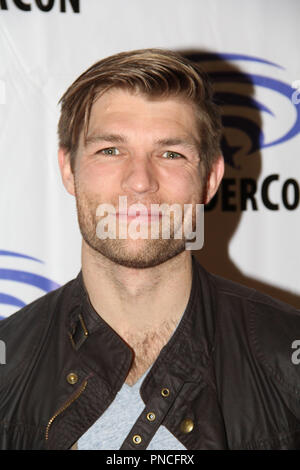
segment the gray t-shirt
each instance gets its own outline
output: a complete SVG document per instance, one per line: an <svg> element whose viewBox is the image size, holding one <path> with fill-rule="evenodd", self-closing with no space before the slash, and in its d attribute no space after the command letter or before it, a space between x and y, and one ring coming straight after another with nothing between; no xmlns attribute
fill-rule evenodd
<svg viewBox="0 0 300 470"><path fill-rule="evenodd" d="M144 409L145 405L139 393L141 384L150 369L148 369L140 379L131 387L124 383L111 405L107 408L100 418L82 435L78 442L78 450L119 450L128 434L139 416ZM186 448L161 424L148 446L146 450L185 450Z"/></svg>

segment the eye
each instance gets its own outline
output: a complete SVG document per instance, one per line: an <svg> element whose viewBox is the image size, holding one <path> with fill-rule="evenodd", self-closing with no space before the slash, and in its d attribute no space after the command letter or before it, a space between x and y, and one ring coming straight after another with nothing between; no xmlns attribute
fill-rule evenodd
<svg viewBox="0 0 300 470"><path fill-rule="evenodd" d="M166 151L162 156L167 159L174 159L183 158L185 157L181 154L173 151Z"/></svg>
<svg viewBox="0 0 300 470"><path fill-rule="evenodd" d="M100 154L108 155L110 156L119 155L120 153L118 149L114 147L109 147L111 148L106 148L98 151L95 153Z"/></svg>

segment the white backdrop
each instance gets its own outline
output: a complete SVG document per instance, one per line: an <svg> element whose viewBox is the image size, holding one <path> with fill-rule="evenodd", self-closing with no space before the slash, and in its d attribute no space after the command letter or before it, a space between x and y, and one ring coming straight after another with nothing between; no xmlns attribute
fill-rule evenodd
<svg viewBox="0 0 300 470"><path fill-rule="evenodd" d="M104 57L120 51L150 47L159 47L182 51L192 51L216 80L216 91L222 93L226 142L227 172L215 206L207 213L205 247L197 256L209 270L258 288L300 307L299 191L300 181L300 92L292 88L293 81L300 80L299 52L300 38L300 3L296 0L256 0L242 2L238 0L153 0L149 2L138 0L64 0L0 0L0 215L1 219L0 246L0 316L5 317L41 295L75 277L80 269L81 238L78 227L74 199L64 191L58 170L56 129L59 116L58 100L75 78L93 63ZM247 191L252 195L241 209L241 200ZM212 60L203 53L215 53L219 56ZM233 75L248 79L232 79ZM230 70L230 78L224 72Z"/></svg>

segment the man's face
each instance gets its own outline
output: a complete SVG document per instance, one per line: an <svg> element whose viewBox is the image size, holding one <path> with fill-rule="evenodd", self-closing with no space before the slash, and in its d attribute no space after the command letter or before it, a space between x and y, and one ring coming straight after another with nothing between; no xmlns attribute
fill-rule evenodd
<svg viewBox="0 0 300 470"><path fill-rule="evenodd" d="M162 215L159 219L160 233L159 239L151 239L150 233L151 221L150 214L151 204L179 204L183 208L184 204L196 205L204 202L204 167L200 156L195 115L193 105L175 97L151 100L142 95L119 89L112 89L100 97L92 107L86 143L81 133L76 160L74 174L74 185L80 229L85 242L95 250L117 264L134 268L144 268L158 265L179 254L185 249L185 238L175 239L173 223L171 223L171 236L168 240L162 237ZM119 196L127 196L127 207L135 203L142 203L149 211L149 216L142 220L148 223L149 239L120 239L118 235L124 216L118 214ZM117 238L100 239L97 235L96 229L99 218L96 214L98 206L103 203L112 204L116 209ZM127 217L127 226L133 221L133 217Z"/></svg>

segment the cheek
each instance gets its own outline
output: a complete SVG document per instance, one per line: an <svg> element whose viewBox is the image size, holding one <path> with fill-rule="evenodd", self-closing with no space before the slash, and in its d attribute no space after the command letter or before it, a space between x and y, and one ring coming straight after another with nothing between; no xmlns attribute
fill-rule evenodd
<svg viewBox="0 0 300 470"><path fill-rule="evenodd" d="M109 169L105 168L105 165L100 166L95 164L82 164L78 170L77 177L77 182L81 189L90 194L96 194L104 196L110 193L111 191L116 185L114 182L115 175Z"/></svg>
<svg viewBox="0 0 300 470"><path fill-rule="evenodd" d="M169 195L174 200L180 201L182 203L186 203L197 202L201 199L203 191L203 182L201 176L198 172L192 171L183 171L175 173L173 177L168 179Z"/></svg>

